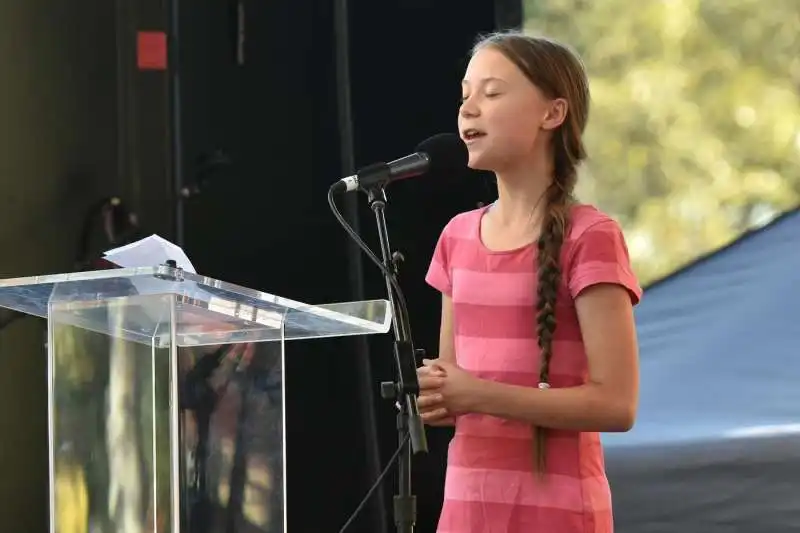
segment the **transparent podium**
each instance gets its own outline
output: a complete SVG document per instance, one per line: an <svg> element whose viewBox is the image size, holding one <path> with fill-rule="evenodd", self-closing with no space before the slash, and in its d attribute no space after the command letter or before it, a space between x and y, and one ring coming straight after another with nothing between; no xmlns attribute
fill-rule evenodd
<svg viewBox="0 0 800 533"><path fill-rule="evenodd" d="M309 305L161 265L147 268L117 269L0 280L0 306L47 319L50 481L50 532L61 533L232 533L285 531L285 453L283 391L284 340L385 333L391 326L391 306L384 300L322 305Z"/></svg>

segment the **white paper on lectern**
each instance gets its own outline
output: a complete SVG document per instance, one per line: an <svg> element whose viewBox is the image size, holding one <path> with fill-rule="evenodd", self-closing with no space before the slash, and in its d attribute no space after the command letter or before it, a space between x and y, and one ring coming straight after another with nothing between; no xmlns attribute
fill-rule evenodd
<svg viewBox="0 0 800 533"><path fill-rule="evenodd" d="M197 273L188 257L180 247L155 234L130 244L107 251L103 254L105 259L123 268L146 267L156 267L163 264L168 260L174 260L177 266L190 273Z"/></svg>
<svg viewBox="0 0 800 533"><path fill-rule="evenodd" d="M132 243L104 252L104 259L122 268L157 267L163 264L168 260L174 260L177 266L190 273L196 273L188 257L180 247L155 234ZM153 277L137 276L130 281L140 295L147 295L188 292L197 293L196 283L188 281L175 281L171 282ZM139 311L144 312L154 323L168 321L169 317L160 301L143 301L138 304Z"/></svg>

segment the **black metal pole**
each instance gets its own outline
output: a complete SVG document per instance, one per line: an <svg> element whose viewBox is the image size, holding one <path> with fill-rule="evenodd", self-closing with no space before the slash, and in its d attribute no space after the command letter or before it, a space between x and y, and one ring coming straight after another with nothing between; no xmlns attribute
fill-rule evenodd
<svg viewBox="0 0 800 533"><path fill-rule="evenodd" d="M168 4L168 18L169 22L168 41L168 54L169 122L170 156L172 179L173 209L174 207L173 218L174 243L180 247L184 247L184 197L182 193L185 181L184 177L181 94L180 20L180 0L170 0Z"/></svg>
<svg viewBox="0 0 800 533"><path fill-rule="evenodd" d="M369 204L375 215L383 262L386 287L393 311L394 353L397 370L397 382L393 388L398 408L397 422L398 444L403 446L407 432L410 437L410 446L406 445L399 455L398 464L398 491L393 500L394 519L397 533L413 533L416 522L416 497L412 492L412 453L428 452L427 441L417 404L419 386L416 374L416 359L407 314L395 296L392 284L393 278L396 274L396 265L391 250L385 218L386 196L383 188L379 187L373 190L368 190Z"/></svg>

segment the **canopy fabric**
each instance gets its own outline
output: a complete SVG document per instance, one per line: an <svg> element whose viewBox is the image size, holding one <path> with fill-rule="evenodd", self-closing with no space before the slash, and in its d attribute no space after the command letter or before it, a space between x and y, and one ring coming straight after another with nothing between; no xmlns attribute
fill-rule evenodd
<svg viewBox="0 0 800 533"><path fill-rule="evenodd" d="M604 435L608 473L614 493L617 533L716 533L727 532L780 533L800 530L800 209L796 209L647 288L635 315L640 343L641 377L640 403L636 427L628 433Z"/></svg>

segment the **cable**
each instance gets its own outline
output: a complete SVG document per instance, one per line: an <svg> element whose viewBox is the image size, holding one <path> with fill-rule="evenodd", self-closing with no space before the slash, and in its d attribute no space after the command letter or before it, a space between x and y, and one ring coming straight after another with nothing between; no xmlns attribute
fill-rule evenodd
<svg viewBox="0 0 800 533"><path fill-rule="evenodd" d="M373 494L378 488L392 467L398 459L400 455L408 444L410 440L410 433L406 433L403 442L397 449L389 460L387 464L358 506L339 531L339 533L344 533L346 529L350 526L369 500Z"/></svg>
<svg viewBox="0 0 800 533"><path fill-rule="evenodd" d="M383 274L389 278L393 289L398 300L400 311L403 314L403 318L409 329L409 335L411 329L405 297L396 279L395 273L388 270L387 266L380 260L343 217L336 205L335 201L333 187L328 192L328 203L331 210L336 219L346 232L376 266L380 269Z"/></svg>
<svg viewBox="0 0 800 533"><path fill-rule="evenodd" d="M122 245L133 241L138 235L138 220L136 214L128 210L120 198L115 197L105 197L90 205L84 215L81 225L74 262L72 266L72 270L97 269L91 264L97 260L97 251L92 246L93 231L101 227L105 240L103 250L113 245ZM33 315L16 311L10 310L0 319L0 332L16 321Z"/></svg>

